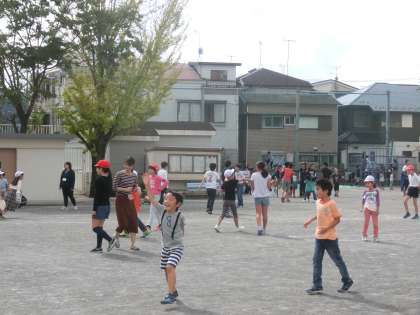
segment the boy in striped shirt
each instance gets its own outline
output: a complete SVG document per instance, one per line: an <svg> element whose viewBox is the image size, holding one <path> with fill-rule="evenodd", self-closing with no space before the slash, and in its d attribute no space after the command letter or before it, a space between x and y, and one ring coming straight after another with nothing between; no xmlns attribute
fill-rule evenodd
<svg viewBox="0 0 420 315"><path fill-rule="evenodd" d="M183 255L184 246L183 242L185 223L185 218L179 209L183 202L183 197L178 193L170 191L166 193L163 205L161 205L154 195L151 189L150 180L149 176L146 173L143 177L143 182L146 188L149 200L152 206L154 206L159 214L160 218L160 227L162 235L162 247L160 268L165 271L168 288L168 293L161 302L161 304L173 304L179 295L176 289L176 268Z"/></svg>

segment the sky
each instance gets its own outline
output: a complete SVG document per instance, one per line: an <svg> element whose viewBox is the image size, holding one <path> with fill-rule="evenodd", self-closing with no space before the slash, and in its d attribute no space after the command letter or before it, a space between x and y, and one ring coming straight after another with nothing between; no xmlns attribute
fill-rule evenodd
<svg viewBox="0 0 420 315"><path fill-rule="evenodd" d="M288 74L312 82L334 78L338 73L338 79L354 86L361 87L377 82L420 84L420 1L414 0L334 0L205 0L190 0L185 12L185 18L188 24L187 37L182 50L182 61L186 62L198 60L198 46L202 47L204 52L200 61L232 61L242 63L238 70L238 74L242 74L254 68L264 67L278 72L287 73L287 62L288 40L293 40L290 45ZM261 48L261 66L260 63L260 46Z"/></svg>

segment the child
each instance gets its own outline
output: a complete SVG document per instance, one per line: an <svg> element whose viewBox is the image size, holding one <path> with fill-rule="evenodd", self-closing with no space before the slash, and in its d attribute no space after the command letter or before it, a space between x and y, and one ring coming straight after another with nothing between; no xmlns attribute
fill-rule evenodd
<svg viewBox="0 0 420 315"><path fill-rule="evenodd" d="M205 173L202 181L199 188L204 184L208 195L207 206L206 212L210 215L212 214L215 198L216 198L217 188L220 181L220 177L218 173L218 172L215 171L217 166L216 163L210 163L209 168L211 169Z"/></svg>
<svg viewBox="0 0 420 315"><path fill-rule="evenodd" d="M327 251L329 255L339 269L342 278L343 286L337 291L341 293L347 292L353 284L353 281L350 277L345 263L341 255L335 228L340 222L341 214L337 208L335 201L330 199L332 188L331 180L325 179L321 179L316 182L317 202L317 211L315 216L304 223L304 227L307 228L313 221L317 221L317 225L315 235L315 250L313 260L313 284L311 288L306 290L306 293L311 295L321 293L323 289L322 282L322 262L325 251Z"/></svg>
<svg viewBox="0 0 420 315"><path fill-rule="evenodd" d="M233 169L229 169L224 172L224 177L225 179L223 183L224 197L223 207L223 211L217 223L214 228L216 232L220 233L221 231L220 226L223 220L226 216L231 211L233 215L235 225L238 231L241 231L244 227L239 225L238 215L235 200L235 193L237 186L237 180L233 177L235 177L235 172Z"/></svg>
<svg viewBox="0 0 420 315"><path fill-rule="evenodd" d="M184 248L183 242L185 223L185 219L182 213L179 209L183 202L183 197L178 193L168 191L165 197L163 206L159 203L154 194L150 185L151 180L146 173L143 177L143 182L146 188L151 205L153 205L159 213L161 220L162 246L160 268L165 271L168 288L168 293L161 302L161 304L173 304L176 300L178 296L178 292L176 288L176 268L182 257Z"/></svg>
<svg viewBox="0 0 420 315"><path fill-rule="evenodd" d="M393 190L394 182L394 174L395 173L391 172L389 178L389 186L390 190Z"/></svg>
<svg viewBox="0 0 420 315"><path fill-rule="evenodd" d="M315 185L316 174L315 173L311 168L308 173L307 178L305 181L305 193L304 200L310 202L310 198L311 194L313 195L313 199L316 200Z"/></svg>
<svg viewBox="0 0 420 315"><path fill-rule="evenodd" d="M159 165L155 163L151 163L148 167L148 171L150 182L151 192L154 196L157 201L159 201L161 197L162 190L166 189L168 185L168 181L161 177L157 175L159 169ZM158 231L159 227L159 216L157 211L155 207L151 203L149 217L147 227L149 231L153 230Z"/></svg>
<svg viewBox="0 0 420 315"><path fill-rule="evenodd" d="M420 177L416 174L414 170L415 170L413 165L409 164L406 168L406 171L408 175L408 179L409 183L406 195L404 197L404 205L406 213L403 218L405 219L411 216L408 207L408 201L411 197L413 199L413 203L415 210L415 215L411 218L414 219L419 219L418 213L418 209L417 200L419 195Z"/></svg>
<svg viewBox="0 0 420 315"><path fill-rule="evenodd" d="M296 198L296 190L298 187L298 179L296 174L295 172L292 176L292 180L291 193L293 198Z"/></svg>
<svg viewBox="0 0 420 315"><path fill-rule="evenodd" d="M381 172L379 176L379 184L381 189L384 190L385 186L385 177L384 172Z"/></svg>
<svg viewBox="0 0 420 315"><path fill-rule="evenodd" d="M378 219L380 203L380 198L379 191L375 185L375 180L373 176L369 175L364 181L365 185L366 185L367 189L363 194L362 199L362 205L364 213L364 223L362 235L363 235L363 241L368 241L367 235L370 219L372 216L372 220L374 229L374 242L378 242Z"/></svg>

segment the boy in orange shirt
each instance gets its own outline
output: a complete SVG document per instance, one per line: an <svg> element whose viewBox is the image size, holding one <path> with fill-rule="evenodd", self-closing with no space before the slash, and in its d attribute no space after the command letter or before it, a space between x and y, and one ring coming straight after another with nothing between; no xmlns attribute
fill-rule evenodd
<svg viewBox="0 0 420 315"><path fill-rule="evenodd" d="M330 181L326 179L317 180L316 187L316 191L318 199L316 204L317 208L316 216L308 220L303 224L306 229L313 221L317 220L317 225L315 235L315 250L313 258L313 286L305 292L311 295L321 293L323 289L322 282L322 263L325 251L326 251L338 268L342 278L343 286L337 291L343 293L347 292L353 284L353 281L350 277L345 263L341 255L335 228L340 222L341 214L339 210L337 209L335 201L330 199L332 189L332 185Z"/></svg>

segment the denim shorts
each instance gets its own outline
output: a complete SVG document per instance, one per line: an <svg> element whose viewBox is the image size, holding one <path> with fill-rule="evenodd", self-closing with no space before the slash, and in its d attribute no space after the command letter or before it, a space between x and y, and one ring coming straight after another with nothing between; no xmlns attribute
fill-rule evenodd
<svg viewBox="0 0 420 315"><path fill-rule="evenodd" d="M256 197L255 199L254 197L255 205L258 206L258 205L265 206L269 206L270 202L269 197Z"/></svg>
<svg viewBox="0 0 420 315"><path fill-rule="evenodd" d="M96 213L97 214L93 217L99 220L103 220L108 219L110 212L110 206L108 205L99 205L101 206L97 206Z"/></svg>

